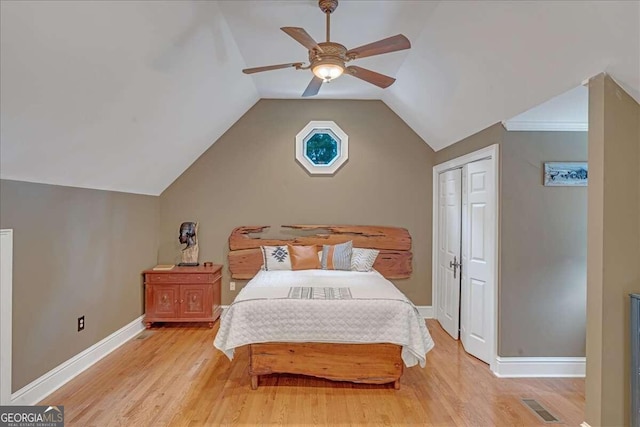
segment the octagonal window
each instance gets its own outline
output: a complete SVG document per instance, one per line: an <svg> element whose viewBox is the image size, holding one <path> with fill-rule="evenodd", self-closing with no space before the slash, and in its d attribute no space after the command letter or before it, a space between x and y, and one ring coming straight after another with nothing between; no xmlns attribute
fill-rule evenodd
<svg viewBox="0 0 640 427"><path fill-rule="evenodd" d="M312 163L317 166L329 166L340 156L340 140L328 129L317 129L305 138L303 148L305 157Z"/></svg>
<svg viewBox="0 0 640 427"><path fill-rule="evenodd" d="M333 174L348 160L348 137L333 121L313 121L300 131L296 137L296 158L301 165L311 174Z"/></svg>

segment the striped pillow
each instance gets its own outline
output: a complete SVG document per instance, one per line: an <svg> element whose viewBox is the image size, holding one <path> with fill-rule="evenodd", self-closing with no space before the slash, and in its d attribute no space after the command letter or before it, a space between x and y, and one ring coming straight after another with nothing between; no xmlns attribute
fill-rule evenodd
<svg viewBox="0 0 640 427"><path fill-rule="evenodd" d="M352 246L352 241L335 245L323 245L321 267L325 270L351 270Z"/></svg>
<svg viewBox="0 0 640 427"><path fill-rule="evenodd" d="M380 251L373 249L353 248L352 252L351 263L351 270L353 271L368 272L372 270L376 259Z"/></svg>

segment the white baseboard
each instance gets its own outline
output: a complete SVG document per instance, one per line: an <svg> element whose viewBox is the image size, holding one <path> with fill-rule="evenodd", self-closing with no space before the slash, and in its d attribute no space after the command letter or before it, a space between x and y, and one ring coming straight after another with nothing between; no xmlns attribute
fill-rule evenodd
<svg viewBox="0 0 640 427"><path fill-rule="evenodd" d="M431 306L416 306L419 312L423 318L428 319L433 319L434 317L433 307Z"/></svg>
<svg viewBox="0 0 640 427"><path fill-rule="evenodd" d="M584 422L583 421L580 425L580 427L591 427L588 423Z"/></svg>
<svg viewBox="0 0 640 427"><path fill-rule="evenodd" d="M586 361L585 357L497 357L495 375L499 377L507 378L524 377L585 377L586 367Z"/></svg>
<svg viewBox="0 0 640 427"><path fill-rule="evenodd" d="M142 321L144 316L140 316L131 322L102 340L73 357L12 394L11 399L11 405L34 405L100 360L145 329L145 327Z"/></svg>

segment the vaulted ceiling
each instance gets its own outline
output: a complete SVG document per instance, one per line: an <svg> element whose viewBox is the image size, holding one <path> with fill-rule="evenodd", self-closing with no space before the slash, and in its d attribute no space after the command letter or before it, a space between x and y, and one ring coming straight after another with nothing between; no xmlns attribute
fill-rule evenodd
<svg viewBox="0 0 640 427"><path fill-rule="evenodd" d="M324 38L324 18L315 0L257 1L92 2L64 1L0 3L0 178L149 194L159 194L260 98L299 98L311 77L310 71L281 70L247 76L240 72L241 68L307 60L307 50L278 29L283 26L304 27L318 42ZM510 118L580 84L584 80L605 70L640 102L640 2L526 1L377 1L343 0L332 17L332 39L350 48L403 32L411 41L413 49L360 60L356 64L398 78L395 84L384 90L347 76L323 85L318 98L381 99L436 151L497 122Z"/></svg>

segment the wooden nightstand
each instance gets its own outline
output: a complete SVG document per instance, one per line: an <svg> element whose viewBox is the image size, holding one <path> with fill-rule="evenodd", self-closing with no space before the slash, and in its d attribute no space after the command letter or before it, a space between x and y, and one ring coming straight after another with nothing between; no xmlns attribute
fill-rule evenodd
<svg viewBox="0 0 640 427"><path fill-rule="evenodd" d="M175 267L170 270L144 270L145 298L145 320L146 328L150 328L153 322L209 322L209 328L213 327L213 323L221 315L221 273L222 265L214 265L210 267Z"/></svg>

